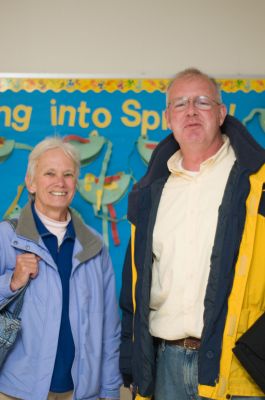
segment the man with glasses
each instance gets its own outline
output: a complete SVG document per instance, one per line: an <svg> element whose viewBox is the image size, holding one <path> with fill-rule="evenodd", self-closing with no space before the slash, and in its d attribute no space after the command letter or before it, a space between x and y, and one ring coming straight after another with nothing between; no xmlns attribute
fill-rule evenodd
<svg viewBox="0 0 265 400"><path fill-rule="evenodd" d="M265 395L254 382L233 354L233 348L237 340L258 318L264 311L265 276L264 271L265 249L264 243L265 233L265 152L254 140L239 121L228 115L214 80L197 69L189 69L178 73L168 88L167 98L166 121L173 133L162 141L154 152L145 175L134 187L129 197L128 217L132 227L132 233L125 260L120 302L123 314L120 365L125 385L130 387L136 399L175 400L217 399L224 400L263 399Z"/></svg>

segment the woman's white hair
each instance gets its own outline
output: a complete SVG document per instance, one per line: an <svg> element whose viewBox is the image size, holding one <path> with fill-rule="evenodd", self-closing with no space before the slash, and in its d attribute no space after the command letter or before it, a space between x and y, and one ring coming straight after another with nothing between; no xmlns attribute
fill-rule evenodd
<svg viewBox="0 0 265 400"><path fill-rule="evenodd" d="M71 144L63 140L63 138L58 136L54 137L48 137L43 140L37 144L31 152L29 156L28 164L27 169L27 175L32 182L35 174L36 165L38 160L46 151L54 149L61 149L68 157L72 159L75 167L76 178L78 178L80 169L80 158L78 150Z"/></svg>

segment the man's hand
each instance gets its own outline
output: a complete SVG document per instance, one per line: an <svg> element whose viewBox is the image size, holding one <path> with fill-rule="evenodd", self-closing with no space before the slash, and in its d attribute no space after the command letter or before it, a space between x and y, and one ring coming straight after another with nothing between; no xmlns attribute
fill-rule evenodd
<svg viewBox="0 0 265 400"><path fill-rule="evenodd" d="M16 257L16 264L14 272L11 280L10 287L12 291L16 291L22 287L28 282L29 278L35 278L38 274L39 266L38 268L38 263L40 259L39 257L34 254L30 253L23 253L25 254L21 254Z"/></svg>

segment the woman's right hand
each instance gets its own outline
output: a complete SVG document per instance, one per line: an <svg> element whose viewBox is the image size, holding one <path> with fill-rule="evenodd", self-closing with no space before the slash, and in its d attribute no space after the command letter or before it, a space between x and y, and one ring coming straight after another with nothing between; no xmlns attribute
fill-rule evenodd
<svg viewBox="0 0 265 400"><path fill-rule="evenodd" d="M22 287L28 282L29 278L30 278L34 279L38 274L39 267L38 264L40 257L36 256L35 254L29 253L25 253L18 255L16 258L16 264L14 272L11 280L10 287L12 291L16 291Z"/></svg>

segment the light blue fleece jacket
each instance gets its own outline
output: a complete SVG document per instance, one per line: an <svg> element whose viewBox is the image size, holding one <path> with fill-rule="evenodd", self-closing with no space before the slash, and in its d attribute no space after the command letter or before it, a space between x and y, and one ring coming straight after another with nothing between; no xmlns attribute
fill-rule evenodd
<svg viewBox="0 0 265 400"><path fill-rule="evenodd" d="M31 210L30 203L22 211L15 232L8 222L0 222L0 302L13 294L10 289L10 282L16 261L16 255L26 252L34 253L40 257L38 276L32 280L26 292L21 316L22 320L22 330L14 346L0 371L0 392L25 400L46 400L49 391L56 353L60 325L62 306L62 292L61 283L57 267L37 231ZM72 374L74 385L73 400L95 400L99 397L114 399L119 399L119 389L122 382L118 366L120 335L120 323L116 298L114 271L108 252L100 236L93 230L84 224L76 215L72 214L72 218L76 235L72 260L73 266L70 279L69 294L69 316L75 347L75 356L72 368Z"/></svg>

